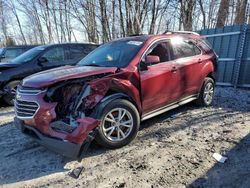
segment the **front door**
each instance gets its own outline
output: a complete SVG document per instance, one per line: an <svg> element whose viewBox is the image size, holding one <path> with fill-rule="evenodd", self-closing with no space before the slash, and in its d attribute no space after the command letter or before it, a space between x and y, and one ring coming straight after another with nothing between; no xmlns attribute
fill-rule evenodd
<svg viewBox="0 0 250 188"><path fill-rule="evenodd" d="M43 63L43 70L45 70L53 68L60 66L67 65L65 64L66 60L65 51L63 47L53 47L49 49L41 56L47 59L49 61L45 63Z"/></svg>
<svg viewBox="0 0 250 188"><path fill-rule="evenodd" d="M171 60L170 45L169 41L161 41L152 46L145 55L142 59L142 64L147 55L159 56L160 62L156 64L147 65L147 70L140 71L141 87L141 94L143 113L144 114L148 113L166 105L176 100L180 97L179 88L180 80L180 76L176 62Z"/></svg>

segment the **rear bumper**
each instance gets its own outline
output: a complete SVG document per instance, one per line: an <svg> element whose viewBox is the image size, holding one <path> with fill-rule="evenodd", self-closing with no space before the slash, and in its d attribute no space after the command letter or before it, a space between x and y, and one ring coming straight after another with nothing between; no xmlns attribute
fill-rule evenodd
<svg viewBox="0 0 250 188"><path fill-rule="evenodd" d="M35 128L31 126L23 124L25 122L17 118L15 118L14 122L16 127L19 129L26 135L33 138L35 141L49 149L62 155L70 158L74 158L75 159L79 157L82 146L86 143L80 144L78 144L72 143L67 140L63 140L58 138L54 138L47 136L43 134Z"/></svg>

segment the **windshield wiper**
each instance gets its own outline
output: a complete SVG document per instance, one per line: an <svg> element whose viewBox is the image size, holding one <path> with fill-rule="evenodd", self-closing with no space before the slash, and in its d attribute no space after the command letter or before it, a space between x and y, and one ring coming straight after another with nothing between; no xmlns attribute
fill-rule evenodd
<svg viewBox="0 0 250 188"><path fill-rule="evenodd" d="M100 65L96 64L85 64L81 65L80 63L80 66L89 66L100 67Z"/></svg>

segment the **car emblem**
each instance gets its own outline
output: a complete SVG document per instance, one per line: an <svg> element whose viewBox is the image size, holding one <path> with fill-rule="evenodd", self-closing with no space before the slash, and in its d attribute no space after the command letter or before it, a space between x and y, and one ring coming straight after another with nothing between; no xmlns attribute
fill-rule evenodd
<svg viewBox="0 0 250 188"><path fill-rule="evenodd" d="M20 99L21 97L18 93L16 96L16 99Z"/></svg>

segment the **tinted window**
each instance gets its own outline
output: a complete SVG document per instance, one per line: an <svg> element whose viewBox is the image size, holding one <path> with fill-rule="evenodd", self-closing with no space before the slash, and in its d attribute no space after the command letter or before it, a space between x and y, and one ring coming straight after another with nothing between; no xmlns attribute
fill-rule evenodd
<svg viewBox="0 0 250 188"><path fill-rule="evenodd" d="M91 46L86 46L88 45L85 46L77 45L74 45L70 46L70 59L80 59L84 57L93 50L93 47Z"/></svg>
<svg viewBox="0 0 250 188"><path fill-rule="evenodd" d="M39 55L44 49L45 48L40 47L37 47L33 48L25 52L16 58L11 61L10 63L17 64L21 64L29 61L33 59Z"/></svg>
<svg viewBox="0 0 250 188"><path fill-rule="evenodd" d="M188 57L198 55L201 53L200 49L193 43L189 41L190 42L186 41L182 40L184 41L179 42L175 44L173 44L173 54L175 59Z"/></svg>
<svg viewBox="0 0 250 188"><path fill-rule="evenodd" d="M50 62L57 61L64 61L65 58L64 53L64 49L61 47L56 47L51 49L50 48L47 52L46 51L42 57L45 57L49 62L52 61Z"/></svg>
<svg viewBox="0 0 250 188"><path fill-rule="evenodd" d="M4 54L6 59L12 59L18 56L23 53L23 50L21 49L6 49L5 54Z"/></svg>
<svg viewBox="0 0 250 188"><path fill-rule="evenodd" d="M123 40L121 41L116 41L110 42L101 46L88 55L78 63L78 65L83 66L87 65L90 66L94 66L113 67L117 67L121 68L122 67L126 67L135 56L141 48L142 47L144 42L135 40Z"/></svg>
<svg viewBox="0 0 250 188"><path fill-rule="evenodd" d="M159 56L160 60L160 62L165 62L170 60L170 53L169 42L162 42L160 43L159 43L153 46L149 52L148 55L150 55Z"/></svg>
<svg viewBox="0 0 250 188"><path fill-rule="evenodd" d="M210 43L208 41L204 40L199 40L198 42L198 46L202 48L205 52L210 52L212 48Z"/></svg>

